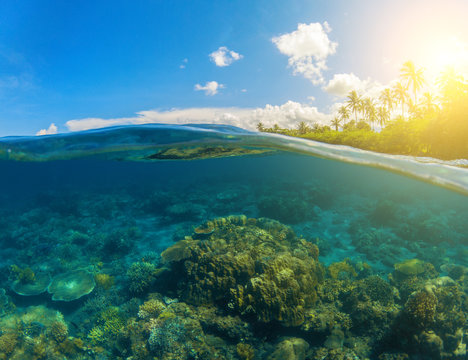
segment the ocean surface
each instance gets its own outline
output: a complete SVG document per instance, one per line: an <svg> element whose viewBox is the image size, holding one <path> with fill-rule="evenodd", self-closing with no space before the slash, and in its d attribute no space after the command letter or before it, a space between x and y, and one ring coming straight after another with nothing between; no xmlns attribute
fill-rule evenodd
<svg viewBox="0 0 468 360"><path fill-rule="evenodd" d="M39 137L0 137L0 359L290 359L468 359L466 344L468 340L468 171L463 160L451 163L430 159L385 155L277 135L250 132L230 126L208 125L141 125Z"/></svg>

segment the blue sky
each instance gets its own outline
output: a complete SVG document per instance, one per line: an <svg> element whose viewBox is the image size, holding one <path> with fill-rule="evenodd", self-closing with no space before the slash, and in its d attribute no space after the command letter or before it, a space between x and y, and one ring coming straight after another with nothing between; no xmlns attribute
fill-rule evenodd
<svg viewBox="0 0 468 360"><path fill-rule="evenodd" d="M399 67L406 59L430 68L437 53L444 52L443 45L454 40L463 55L468 41L468 26L464 15L468 13L468 2L464 0L411 0L358 0L279 1L275 0L215 1L140 0L136 1L80 1L25 0L0 2L0 135L32 135L41 129L63 132L113 124L155 122L204 122L225 122L249 128L258 121L290 126L302 120L325 122L333 112L332 104L343 100L344 91L352 85L365 91L385 85L398 76Z"/></svg>

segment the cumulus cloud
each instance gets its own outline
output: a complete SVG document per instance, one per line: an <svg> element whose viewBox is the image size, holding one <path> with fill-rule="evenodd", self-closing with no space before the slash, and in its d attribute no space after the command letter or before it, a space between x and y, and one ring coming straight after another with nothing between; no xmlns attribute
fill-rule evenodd
<svg viewBox="0 0 468 360"><path fill-rule="evenodd" d="M225 67L230 65L235 61L239 60L243 58L243 55L240 54L236 52L229 50L227 47L223 46L218 48L219 49L215 51L210 54L209 55L210 59L219 67Z"/></svg>
<svg viewBox="0 0 468 360"><path fill-rule="evenodd" d="M281 52L289 57L288 62L289 66L292 67L295 75L299 74L310 80L315 85L320 84L324 82L322 72L327 69L326 62L327 57L335 53L338 44L330 40L327 34L332 30L326 22L322 23L298 24L298 30L272 38L272 41Z"/></svg>
<svg viewBox="0 0 468 360"><path fill-rule="evenodd" d="M369 78L365 80L361 79L352 73L344 73L340 74L335 74L334 76L322 89L331 94L340 97L346 97L350 91L355 90L360 93L366 96L376 97L382 89L383 87L380 83L373 81Z"/></svg>
<svg viewBox="0 0 468 360"><path fill-rule="evenodd" d="M294 128L301 121L312 123L329 124L330 116L321 112L315 107L291 101L289 101L282 105L267 105L263 108L239 108L235 107L225 108L199 108L173 109L165 111L156 110L142 111L137 113L135 117L109 119L95 118L90 118L71 120L66 123L67 128L71 131L78 131L118 125L129 125L155 123L184 124L193 123L208 123L227 124L251 130L255 130L258 122L262 122L265 127L272 127L275 123L282 127Z"/></svg>
<svg viewBox="0 0 468 360"><path fill-rule="evenodd" d="M51 123L48 129L42 129L35 134L39 136L43 135L47 135L56 134L58 130L57 126L53 123Z"/></svg>
<svg viewBox="0 0 468 360"><path fill-rule="evenodd" d="M207 95L212 96L218 93L218 89L221 89L225 87L223 84L219 84L218 82L214 81L208 81L210 82L206 82L204 86L197 84L193 88L197 91L205 91L206 96Z"/></svg>
<svg viewBox="0 0 468 360"><path fill-rule="evenodd" d="M255 120L255 124L262 122L267 128L277 124L281 127L288 128L295 128L299 122L303 121L305 122L323 124L328 124L330 117L328 114L321 113L316 107L292 101L288 101L282 105L266 105L265 108L258 108L253 111L253 117Z"/></svg>
<svg viewBox="0 0 468 360"><path fill-rule="evenodd" d="M351 90L362 91L366 86L366 81L363 81L356 76L352 73L348 74L344 73L342 74L335 74L333 78L329 81L327 85L322 89L331 94L341 97L345 97Z"/></svg>

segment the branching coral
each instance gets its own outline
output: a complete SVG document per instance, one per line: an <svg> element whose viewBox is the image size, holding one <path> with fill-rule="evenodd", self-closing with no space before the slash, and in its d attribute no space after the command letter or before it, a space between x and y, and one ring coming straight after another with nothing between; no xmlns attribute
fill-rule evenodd
<svg viewBox="0 0 468 360"><path fill-rule="evenodd" d="M125 326L125 321L118 308L114 307L109 307L100 313L97 320L97 325L90 330L88 337L92 343L97 344L102 343L106 341L113 340L116 338Z"/></svg>
<svg viewBox="0 0 468 360"><path fill-rule="evenodd" d="M12 332L8 332L0 336L0 359L7 359L9 354L14 350L18 342L18 335Z"/></svg>
<svg viewBox="0 0 468 360"><path fill-rule="evenodd" d="M127 276L129 279L129 290L134 293L142 293L148 290L155 280L159 271L152 263L146 262L136 262L132 264L127 272Z"/></svg>
<svg viewBox="0 0 468 360"><path fill-rule="evenodd" d="M156 299L150 299L141 305L139 308L138 316L142 319L156 318L164 311L166 307L165 304L160 301Z"/></svg>
<svg viewBox="0 0 468 360"><path fill-rule="evenodd" d="M115 283L115 279L114 277L104 273L99 273L94 276L96 284L99 288L101 288L105 290L108 290L113 287Z"/></svg>
<svg viewBox="0 0 468 360"><path fill-rule="evenodd" d="M50 335L56 342L61 343L67 339L68 335L68 327L65 322L60 321L56 321L51 324L51 325L49 329L49 333Z"/></svg>
<svg viewBox="0 0 468 360"><path fill-rule="evenodd" d="M432 291L424 289L411 295L405 305L405 312L408 316L410 320L413 325L419 328L425 328L434 322L434 318L436 313L437 303L437 298Z"/></svg>

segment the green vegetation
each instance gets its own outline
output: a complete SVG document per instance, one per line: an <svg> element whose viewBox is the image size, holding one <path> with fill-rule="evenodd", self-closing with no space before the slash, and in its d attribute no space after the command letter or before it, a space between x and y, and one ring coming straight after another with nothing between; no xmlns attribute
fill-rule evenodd
<svg viewBox="0 0 468 360"><path fill-rule="evenodd" d="M354 90L348 94L345 104L339 107L336 115L331 122L331 127L317 124L310 125L302 121L298 125L296 129L283 129L276 125L271 128L265 128L261 122L256 126L259 131L280 133L291 136L296 136L328 143L352 146L358 148L385 153L434 157L444 159L468 158L468 81L453 69L449 68L439 76L437 83L438 97L429 91L419 95L425 82L422 69L416 68L412 61L407 61L401 69L400 81L395 83L392 88L385 88L377 99L365 97Z"/></svg>

